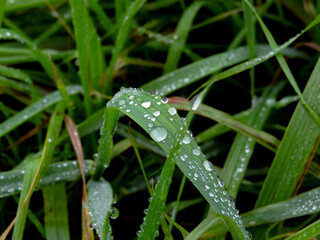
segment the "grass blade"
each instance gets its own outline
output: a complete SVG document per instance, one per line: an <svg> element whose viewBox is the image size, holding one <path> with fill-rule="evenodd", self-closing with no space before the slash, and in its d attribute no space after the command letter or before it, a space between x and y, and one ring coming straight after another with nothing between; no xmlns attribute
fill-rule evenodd
<svg viewBox="0 0 320 240"><path fill-rule="evenodd" d="M112 208L113 200L113 193L111 185L105 180L102 177L99 181L91 180L87 183L88 191L88 200L89 208L92 224L95 229L97 234L101 240L107 240L112 239L111 231L111 227L109 221L110 217L116 210Z"/></svg>
<svg viewBox="0 0 320 240"><path fill-rule="evenodd" d="M180 120L174 108L169 106L166 99L162 99L158 96L153 96L145 92L134 89L121 89L108 104L107 113L111 109L116 109L127 115L139 124L160 146L165 152L169 153L175 139L175 135L179 130L181 125ZM191 133L186 132L183 141L179 155L177 164L182 171L196 187L217 213L222 217L229 227L233 235L239 239L250 239L247 233L242 225L242 221L239 216L232 201L227 196L222 183L217 177L213 171L212 167L206 159L193 139ZM109 127L105 125L102 130L102 134L107 131L112 135Z"/></svg>
<svg viewBox="0 0 320 240"><path fill-rule="evenodd" d="M291 119L276 155L263 185L256 203L256 207L260 207L272 203L287 199L298 190L311 160L312 160L319 143L320 130L315 122L305 110L301 103L299 103ZM318 115L320 113L320 109L317 103L317 97L320 93L320 90L318 82L320 71L320 61L318 61L304 91L303 95L305 99Z"/></svg>
<svg viewBox="0 0 320 240"><path fill-rule="evenodd" d="M47 240L53 240L66 239L66 240L70 239L69 227L68 220L67 199L66 188L64 183L60 183L52 186L43 188L42 190L44 202L44 218L46 237Z"/></svg>
<svg viewBox="0 0 320 240"><path fill-rule="evenodd" d="M0 124L0 137L6 134L14 129L18 126L30 119L34 116L61 100L61 96L59 91L57 90L47 95L38 101L30 105L12 117L6 120ZM67 89L69 95L72 95L80 93L83 91L81 86L75 85L73 86L68 86Z"/></svg>
<svg viewBox="0 0 320 240"><path fill-rule="evenodd" d="M319 236L320 228L320 220L317 220L317 221L309 225L303 229L288 238L285 239L287 240L298 240L311 239L314 237Z"/></svg>
<svg viewBox="0 0 320 240"><path fill-rule="evenodd" d="M194 19L197 13L204 3L202 2L194 2L185 10L180 19L177 27L175 32L173 36L174 40L172 44L170 46L167 57L164 67L164 74L168 73L176 69L178 65L180 59L187 40L188 35L191 29L191 26Z"/></svg>

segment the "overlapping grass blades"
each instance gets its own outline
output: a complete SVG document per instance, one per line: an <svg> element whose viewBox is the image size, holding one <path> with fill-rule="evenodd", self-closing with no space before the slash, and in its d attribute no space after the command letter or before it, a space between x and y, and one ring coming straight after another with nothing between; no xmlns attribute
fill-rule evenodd
<svg viewBox="0 0 320 240"><path fill-rule="evenodd" d="M238 239L248 239L250 238L242 224L242 221L234 205L234 201L228 196L223 186L222 180L218 179L214 172L211 164L205 157L198 146L193 139L190 131L186 131L182 136L182 141L176 146L177 150L172 152L171 149L175 141L175 134L180 131L181 124L181 120L177 113L175 108L168 106L166 98L162 98L156 94L152 95L141 90L135 89L123 89L116 94L112 100L108 103L105 115L104 124L102 130L102 135L99 142L100 146L105 146L110 143L110 138L113 134L117 113L114 111L120 111L128 116L138 123L159 145L169 156L164 169L170 169L161 174L168 174L174 165L170 164L174 153L177 160L177 164L182 171L197 188L212 207L222 217L229 227L233 235ZM164 188L158 190L158 194L154 195L148 212L151 211L158 217L156 208L164 209L166 196ZM143 227L140 238L145 239L154 238L161 219L154 219L150 229L144 234L145 228ZM106 165L110 161L102 147L97 155L104 154L104 160ZM164 181L170 181L170 176L165 176ZM155 203L161 204L158 207ZM168 184L163 186L169 187ZM111 111L110 115L107 113Z"/></svg>

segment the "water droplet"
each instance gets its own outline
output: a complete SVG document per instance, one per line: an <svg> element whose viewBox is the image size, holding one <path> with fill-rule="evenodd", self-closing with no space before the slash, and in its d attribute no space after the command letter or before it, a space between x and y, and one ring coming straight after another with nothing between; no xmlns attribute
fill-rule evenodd
<svg viewBox="0 0 320 240"><path fill-rule="evenodd" d="M118 209L113 207L112 209L111 207L112 214L111 212L110 218L113 219L117 219L119 215L119 210Z"/></svg>
<svg viewBox="0 0 320 240"><path fill-rule="evenodd" d="M142 102L141 106L145 108L149 108L151 106L151 102L149 101L144 101L146 102Z"/></svg>
<svg viewBox="0 0 320 240"><path fill-rule="evenodd" d="M211 192L209 192L209 196L212 197L214 197L214 194Z"/></svg>
<svg viewBox="0 0 320 240"><path fill-rule="evenodd" d="M152 117L151 120L151 121L155 122L156 118Z"/></svg>
<svg viewBox="0 0 320 240"><path fill-rule="evenodd" d="M119 103L120 106L125 104L125 101L124 100L120 100Z"/></svg>
<svg viewBox="0 0 320 240"><path fill-rule="evenodd" d="M170 107L168 110L168 111L171 115L175 115L177 112L177 111L174 107Z"/></svg>
<svg viewBox="0 0 320 240"><path fill-rule="evenodd" d="M203 161L203 165L207 171L212 171L213 169L211 162L207 161L209 160L204 160L206 161Z"/></svg>
<svg viewBox="0 0 320 240"><path fill-rule="evenodd" d="M157 142L160 142L164 140L167 136L167 130L165 128L161 127L157 127L153 129L150 133L151 137Z"/></svg>
<svg viewBox="0 0 320 240"><path fill-rule="evenodd" d="M200 151L199 149L193 149L193 151L192 151L194 155L199 156L201 152Z"/></svg>
<svg viewBox="0 0 320 240"><path fill-rule="evenodd" d="M223 180L219 178L218 181L220 187L223 187L224 185L224 184Z"/></svg>
<svg viewBox="0 0 320 240"><path fill-rule="evenodd" d="M185 154L184 154L180 156L181 160L184 161L185 161L188 156Z"/></svg>
<svg viewBox="0 0 320 240"><path fill-rule="evenodd" d="M207 185L205 185L205 187L207 190L211 188Z"/></svg>
<svg viewBox="0 0 320 240"><path fill-rule="evenodd" d="M149 128L152 128L153 126L152 122L151 124L150 122L148 125Z"/></svg>
<svg viewBox="0 0 320 240"><path fill-rule="evenodd" d="M150 93L152 95L157 95L158 93L158 91L156 90L151 90Z"/></svg>
<svg viewBox="0 0 320 240"><path fill-rule="evenodd" d="M131 110L130 109L126 109L126 112L131 112Z"/></svg>
<svg viewBox="0 0 320 240"><path fill-rule="evenodd" d="M183 139L182 142L185 144L189 144L191 141L190 137L186 134Z"/></svg>
<svg viewBox="0 0 320 240"><path fill-rule="evenodd" d="M166 97L162 97L161 100L162 103L167 103L168 102L168 98Z"/></svg>
<svg viewBox="0 0 320 240"><path fill-rule="evenodd" d="M158 116L160 115L160 111L158 110L157 110L152 114L157 117Z"/></svg>
<svg viewBox="0 0 320 240"><path fill-rule="evenodd" d="M128 97L130 98L128 99L133 100L134 98L134 96L132 95Z"/></svg>

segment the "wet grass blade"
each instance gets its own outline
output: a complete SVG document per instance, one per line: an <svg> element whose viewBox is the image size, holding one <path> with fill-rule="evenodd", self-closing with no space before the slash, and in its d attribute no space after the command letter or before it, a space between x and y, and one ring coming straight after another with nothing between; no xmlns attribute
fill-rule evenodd
<svg viewBox="0 0 320 240"><path fill-rule="evenodd" d="M70 239L69 227L68 220L67 197L66 191L66 187L64 183L60 183L52 186L43 188L42 190L44 202L44 218L46 237L47 240L53 240L66 239L66 240Z"/></svg>
<svg viewBox="0 0 320 240"><path fill-rule="evenodd" d="M294 112L273 162L263 185L256 203L256 207L260 207L289 198L291 195L296 193L300 186L309 164L312 160L319 144L320 130L317 125L306 110L304 108L300 102ZM318 83L320 74L320 61L318 61L304 91L303 96L306 101L314 110L318 114L320 113L320 109L317 103L320 92L320 88Z"/></svg>
<svg viewBox="0 0 320 240"><path fill-rule="evenodd" d="M161 99L158 95L154 96L140 90L134 89L123 89L116 94L112 100L108 103L105 116L107 116L109 111L117 110L122 112L127 115L139 124L159 145L164 151L170 154L171 147L175 141L175 135L179 130L181 126L180 119L176 112L176 109L166 104L167 100L166 98ZM200 149L193 139L191 134L188 130L183 137L181 148L181 152L176 152L178 160L177 164L182 171L200 192L217 213L222 217L229 227L234 237L240 239L250 239L246 231L242 225L242 221L239 216L231 199L227 196L223 186L223 182L217 178L209 161L208 162ZM101 140L107 135L111 136L114 128L114 124L105 124L102 130ZM153 231L150 236L154 238Z"/></svg>
<svg viewBox="0 0 320 240"><path fill-rule="evenodd" d="M169 49L166 61L164 67L164 74L168 73L176 69L178 66L179 61L186 44L187 38L191 29L191 26L194 19L196 15L199 10L203 5L203 2L194 2L185 10L180 19L177 27L173 36L174 41L172 43Z"/></svg>
<svg viewBox="0 0 320 240"><path fill-rule="evenodd" d="M286 240L298 240L311 239L314 237L319 236L320 228L320 220L317 220L317 221L309 225L303 229L289 237L290 238L286 238Z"/></svg>
<svg viewBox="0 0 320 240"><path fill-rule="evenodd" d="M38 164L40 159L35 159L37 160L30 161L27 165L27 166L25 170L21 170L21 173L24 174L23 182L22 182L21 186L23 186L20 196L19 200L19 204L17 210L17 214L18 214L23 205L24 201L27 196L30 187L32 183L33 178L36 172ZM22 240L28 211L29 209L29 205L30 201L28 201L25 205L19 217L16 222L15 226L14 226L12 238L18 240Z"/></svg>
<svg viewBox="0 0 320 240"><path fill-rule="evenodd" d="M14 129L18 126L30 119L37 114L41 113L43 111L54 104L61 100L61 96L59 91L55 91L47 95L38 101L30 105L10 118L9 118L0 124L0 137L6 134ZM75 85L73 86L68 86L67 89L69 95L72 95L80 93L83 91L81 86Z"/></svg>
<svg viewBox="0 0 320 240"><path fill-rule="evenodd" d="M91 180L87 183L88 191L88 200L89 210L93 227L96 231L97 234L101 240L108 240L112 239L111 231L111 227L109 221L110 216L113 215L113 218L115 218L116 212L117 210L112 208L113 203L114 201L113 197L113 193L111 185L105 180L102 177L99 181Z"/></svg>

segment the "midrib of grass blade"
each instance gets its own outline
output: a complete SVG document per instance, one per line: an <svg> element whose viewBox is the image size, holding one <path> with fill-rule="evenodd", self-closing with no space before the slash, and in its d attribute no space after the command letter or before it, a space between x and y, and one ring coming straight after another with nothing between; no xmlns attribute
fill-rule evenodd
<svg viewBox="0 0 320 240"><path fill-rule="evenodd" d="M114 49L108 68L106 78L105 78L103 83L102 92L105 93L106 91L111 92L110 88L111 86L112 77L115 65L118 58L125 44L125 42L129 34L133 20L133 18L140 8L145 4L146 0L135 0L135 1L131 3L131 4L122 16L121 23L120 27L119 27L115 45Z"/></svg>
<svg viewBox="0 0 320 240"><path fill-rule="evenodd" d="M241 215L245 226L248 227L256 226L268 223L278 222L284 220L303 216L313 214L320 212L319 202L320 202L319 196L320 192L320 188L319 187L312 190L305 192L290 199L250 211ZM186 240L196 239L200 237L202 234L208 238L222 234L227 232L229 230L227 228L221 220L220 218L209 217L204 220L191 232Z"/></svg>
<svg viewBox="0 0 320 240"><path fill-rule="evenodd" d="M248 138L245 136L238 134L237 135L232 145L225 163L220 176L224 181L227 188L228 194L234 198L236 197L241 183L244 178L245 173L249 162L253 153L255 146L255 142L252 138ZM258 103L254 106L246 122L249 126L253 126L254 128L258 130L262 129L266 121L270 114L273 107L276 102L276 97L284 85L284 81L282 83L275 86L271 86L266 88Z"/></svg>
<svg viewBox="0 0 320 240"><path fill-rule="evenodd" d="M70 239L69 227L68 220L67 199L66 188L64 183L60 183L52 186L46 187L42 189L43 198L44 202L44 218L46 237L47 240L55 240L66 239L66 240Z"/></svg>
<svg viewBox="0 0 320 240"><path fill-rule="evenodd" d="M134 89L123 89L116 94L112 100L108 102L105 116L108 116L108 111L121 111L139 124L158 144L165 152L169 153L175 139L175 135L179 130L181 126L180 118L176 113L175 108L169 106L166 99L161 99L159 95L154 96L140 90ZM177 165L201 193L219 215L222 217L229 227L234 237L238 239L250 239L242 225L242 222L232 202L227 196L222 183L217 177L213 171L212 165L206 159L193 139L191 134L188 130L182 140L183 144L180 146L181 152L177 152L178 156ZM105 144L101 139L109 138L112 134L114 130L114 123L106 121L106 117L105 123L102 129L102 135L100 139L100 143Z"/></svg>
<svg viewBox="0 0 320 240"><path fill-rule="evenodd" d="M320 129L303 106L299 103L291 119L276 155L272 163L271 167L265 180L256 203L256 207L260 207L289 198L298 189L305 174L305 171L313 157L319 144ZM318 97L320 94L320 88L318 83L320 71L320 61L318 61L309 79L304 91L303 96L308 103L318 115L320 112L320 108L318 104Z"/></svg>
<svg viewBox="0 0 320 240"><path fill-rule="evenodd" d="M288 65L284 57L281 52L279 52L275 55L280 65L288 80L292 86L299 97L301 102L301 103L309 113L317 124L320 129L320 119L319 117L304 99L302 94ZM258 22L259 22L268 41L273 51L277 51L278 45L274 39L271 33L258 14L248 0L244 0L251 9L257 18ZM313 23L315 22L319 23L320 21L320 15L313 21Z"/></svg>
<svg viewBox="0 0 320 240"><path fill-rule="evenodd" d="M158 91L160 95L166 95L205 77L216 72L218 72L224 68L237 64L249 58L249 52L247 47L239 47L239 48L211 56L180 68L170 73L166 74L143 85L140 87L146 90L152 90L154 89ZM258 57L254 59L238 65L219 74L218 76L214 77L212 81L220 80L238 73L264 62L276 54L272 51L270 51L270 46L262 45L257 45L256 49ZM288 53L290 56L292 52L285 49L289 44L287 41L285 44L279 47L278 51L283 51L287 55ZM206 86L212 82L208 82L203 85ZM292 42L299 37L297 36Z"/></svg>
<svg viewBox="0 0 320 240"><path fill-rule="evenodd" d="M1 234L0 240L4 240L7 236L14 225L21 212L30 199L32 195L35 188L46 171L52 158L53 153L55 146L55 141L60 131L63 119L63 113L64 109L62 104L60 102L56 107L54 112L50 120L45 141L43 149L43 153L37 168L36 172L33 177L32 182L29 188L28 187L28 192L25 198L21 207L16 216L10 224L2 235Z"/></svg>
<svg viewBox="0 0 320 240"><path fill-rule="evenodd" d="M191 29L191 26L194 19L197 13L204 3L202 2L194 2L184 11L178 23L178 25L173 36L174 36L174 40L170 46L167 57L164 67L164 74L168 73L176 69L178 65L180 59L187 40L187 38Z"/></svg>
<svg viewBox="0 0 320 240"><path fill-rule="evenodd" d="M23 205L26 198L28 194L29 189L32 183L33 178L36 172L38 164L40 159L36 159L29 162L25 170L21 170L24 172L24 176L22 185L22 189L19 200L19 204L17 210L17 214L18 214ZM26 203L20 215L17 220L15 225L13 231L12 239L18 240L22 240L27 216L27 213L29 209L30 198Z"/></svg>
<svg viewBox="0 0 320 240"><path fill-rule="evenodd" d="M267 133L249 126L233 118L227 114L223 112L208 106L202 103L196 111L196 113L200 115L211 119L231 128L232 129L245 135L246 136L254 138L257 142L271 150L275 151L279 144L279 140L273 136ZM170 98L170 104L178 109L189 111L191 109L191 105L189 101L183 98Z"/></svg>
<svg viewBox="0 0 320 240"><path fill-rule="evenodd" d="M61 100L61 96L59 91L57 90L47 95L41 99L27 107L10 118L9 118L0 124L0 137L11 131L26 121L30 119L37 114ZM67 89L69 95L72 95L83 92L83 90L81 86L75 85L73 86L68 86Z"/></svg>

